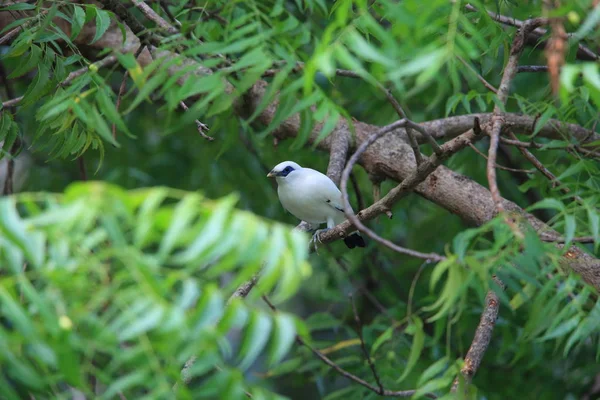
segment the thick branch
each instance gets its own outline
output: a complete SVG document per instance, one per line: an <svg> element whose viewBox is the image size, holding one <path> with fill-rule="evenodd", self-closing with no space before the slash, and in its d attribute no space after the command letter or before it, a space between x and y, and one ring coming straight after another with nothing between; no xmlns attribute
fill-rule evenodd
<svg viewBox="0 0 600 400"><path fill-rule="evenodd" d="M439 166L426 180L416 186L414 192L457 215L470 224L479 226L494 218L497 213L489 191L474 181L443 166ZM416 170L412 151L405 141L402 128L398 128L395 132L384 136L367 149L357 162L372 176L377 176L401 182ZM574 246L569 248L568 255L563 258L567 266L583 276L586 281L600 290L600 260ZM482 125L490 121L490 114L480 114L443 119L421 123L434 137L454 137L472 127L474 116L481 116ZM542 127L540 132L549 137L560 137L562 131L582 141L596 136L586 129L574 124L565 124L555 120ZM300 119L298 115L294 115L280 124L273 132L278 139L293 138L300 132ZM254 111L261 103L267 86L267 82L259 81L254 85L246 99L246 107L240 110L245 113ZM508 200L503 200L503 206L508 211L522 215L537 231L553 231L547 225ZM526 131L531 128L534 118L512 114L505 114L506 127ZM355 121L354 128L357 145L368 139L379 127ZM262 124L269 125L274 118L278 104L274 102L265 108L258 118ZM323 126L316 124L309 138L309 143L313 144ZM331 144L330 138L326 138L316 146L322 150L329 151ZM346 121L342 120L335 129L348 129ZM349 229L349 221L341 225ZM325 232L320 238L328 237L329 232Z"/></svg>

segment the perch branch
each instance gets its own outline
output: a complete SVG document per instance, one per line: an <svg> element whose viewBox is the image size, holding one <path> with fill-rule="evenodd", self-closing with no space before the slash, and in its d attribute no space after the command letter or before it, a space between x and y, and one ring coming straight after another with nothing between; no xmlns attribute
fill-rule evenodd
<svg viewBox="0 0 600 400"><path fill-rule="evenodd" d="M341 188L346 216L349 220L324 233L321 237L322 242L326 242L347 234L349 229L353 226L371 238L397 252L433 261L440 261L446 258L436 253L423 253L401 247L381 237L364 225L361 221L372 219L381 214L391 210L392 205L414 189L418 184L422 182L445 160L453 154L484 135L475 135L474 129L469 131L462 135L446 143L440 147L440 152L427 159L411 174L385 196L368 208L361 211L356 215L352 212L348 200L347 183L352 166L356 163L369 146L383 136L399 127L403 127L410 123L404 119L380 129L363 142L350 159L342 175Z"/></svg>

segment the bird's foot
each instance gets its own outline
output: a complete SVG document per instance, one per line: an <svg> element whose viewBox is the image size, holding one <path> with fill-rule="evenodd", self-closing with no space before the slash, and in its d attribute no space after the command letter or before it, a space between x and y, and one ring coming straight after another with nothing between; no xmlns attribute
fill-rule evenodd
<svg viewBox="0 0 600 400"><path fill-rule="evenodd" d="M317 243L323 244L323 243L320 238L320 235L325 232L331 229L329 228L325 228L327 229L319 229L315 231L310 242L313 246L315 250L317 253L318 255L318 247Z"/></svg>

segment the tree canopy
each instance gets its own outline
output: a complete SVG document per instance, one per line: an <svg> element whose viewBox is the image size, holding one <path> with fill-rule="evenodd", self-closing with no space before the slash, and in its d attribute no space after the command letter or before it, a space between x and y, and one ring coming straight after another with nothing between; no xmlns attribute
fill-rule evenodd
<svg viewBox="0 0 600 400"><path fill-rule="evenodd" d="M124 0L61 1L19 0L0 2L0 142L0 397L4 399L271 398L373 399L381 397L487 399L592 399L600 397L600 137L598 126L600 107L600 2L593 0L474 1L420 0L246 0L242 1ZM326 173L342 190L347 221L322 234L316 250L306 226L282 209L268 171L285 159ZM365 249L347 249L341 238L358 229L368 242Z"/></svg>

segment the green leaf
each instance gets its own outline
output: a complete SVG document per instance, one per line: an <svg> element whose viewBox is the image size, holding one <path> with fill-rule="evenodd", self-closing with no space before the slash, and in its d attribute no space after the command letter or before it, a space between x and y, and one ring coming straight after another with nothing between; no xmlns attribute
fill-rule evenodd
<svg viewBox="0 0 600 400"><path fill-rule="evenodd" d="M548 107L548 108L537 120L535 124L535 128L531 136L529 137L531 138L535 137L547 123L555 114L557 110L553 107Z"/></svg>
<svg viewBox="0 0 600 400"><path fill-rule="evenodd" d="M533 211L533 210L546 208L550 209L554 209L560 211L564 211L565 207L563 203L556 199L552 198L547 198L540 201L538 202L532 206L528 208L527 207L527 211Z"/></svg>
<svg viewBox="0 0 600 400"><path fill-rule="evenodd" d="M201 197L196 194L191 194L184 197L182 201L176 206L168 229L163 236L158 252L158 256L159 260L164 260L172 251L180 237L181 233L187 228L197 214Z"/></svg>
<svg viewBox="0 0 600 400"><path fill-rule="evenodd" d="M573 43L577 43L583 39L596 27L600 20L600 6L596 5L593 9L587 16L587 17L576 32L572 36L569 41Z"/></svg>
<svg viewBox="0 0 600 400"><path fill-rule="evenodd" d="M136 136L132 134L124 122L117 110L115 105L112 101L108 94L104 90L99 90L96 95L96 99L98 100L98 105L103 114L112 122L116 125L116 127L124 133L131 138L136 138Z"/></svg>
<svg viewBox="0 0 600 400"><path fill-rule="evenodd" d="M411 322L409 326L414 329L414 334L413 341L409 356L406 365L402 374L396 381L396 384L404 380L412 370L419 359L424 346L425 338L425 334L423 330L423 323L419 317L413 316Z"/></svg>
<svg viewBox="0 0 600 400"><path fill-rule="evenodd" d="M120 144L113 138L111 130L106 122L95 107L93 107L88 111L91 115L87 114L93 119L87 123L89 127L94 129L104 140L116 147L120 147Z"/></svg>
<svg viewBox="0 0 600 400"><path fill-rule="evenodd" d="M557 327L549 331L543 336L536 340L541 341L545 341L556 338L564 336L576 328L581 320L581 315L575 315L575 316L557 326Z"/></svg>
<svg viewBox="0 0 600 400"><path fill-rule="evenodd" d="M11 4L6 6L2 6L0 9L3 11L10 11L8 10L14 11L18 11L31 10L36 9L36 5L27 3L14 3L16 4Z"/></svg>
<svg viewBox="0 0 600 400"><path fill-rule="evenodd" d="M192 241L186 249L180 252L175 254L172 261L176 264L188 264L197 258L206 250L216 242L222 235L226 222L229 217L233 207L237 201L237 196L231 195L220 201L214 209L208 221L203 226L202 230L194 241Z"/></svg>
<svg viewBox="0 0 600 400"><path fill-rule="evenodd" d="M267 343L272 327L272 321L266 314L255 312L250 316L250 321L244 333L244 339L241 346L240 353L242 359L239 365L240 369L245 370L251 365Z"/></svg>
<svg viewBox="0 0 600 400"><path fill-rule="evenodd" d="M572 215L565 215L565 248L568 248L571 242L575 235L576 227L576 221L574 216Z"/></svg>
<svg viewBox="0 0 600 400"><path fill-rule="evenodd" d="M269 365L272 366L280 362L289 351L294 343L296 335L295 322L291 316L284 314L276 313L274 319L275 324L274 327L273 336L271 340L271 345L269 351L270 356L269 359Z"/></svg>
<svg viewBox="0 0 600 400"><path fill-rule="evenodd" d="M590 231L594 239L595 245L596 250L600 244L600 215L594 208L589 206L586 203L587 215L588 213L589 227Z"/></svg>
<svg viewBox="0 0 600 400"><path fill-rule="evenodd" d="M90 8L95 10L95 17L96 31L95 35L90 44L94 43L102 37L109 27L111 22L110 18L110 14L106 11L93 7L88 7L88 11Z"/></svg>
<svg viewBox="0 0 600 400"><path fill-rule="evenodd" d="M417 383L417 386L420 387L430 381L436 376L447 369L449 362L448 357L443 357L432 364L422 373Z"/></svg>
<svg viewBox="0 0 600 400"><path fill-rule="evenodd" d="M374 342L369 353L374 355L381 346L392 338L395 327L392 326L385 330Z"/></svg>
<svg viewBox="0 0 600 400"><path fill-rule="evenodd" d="M73 21L71 25L71 39L75 39L81 31L85 23L85 12L82 7L77 5L73 5Z"/></svg>

